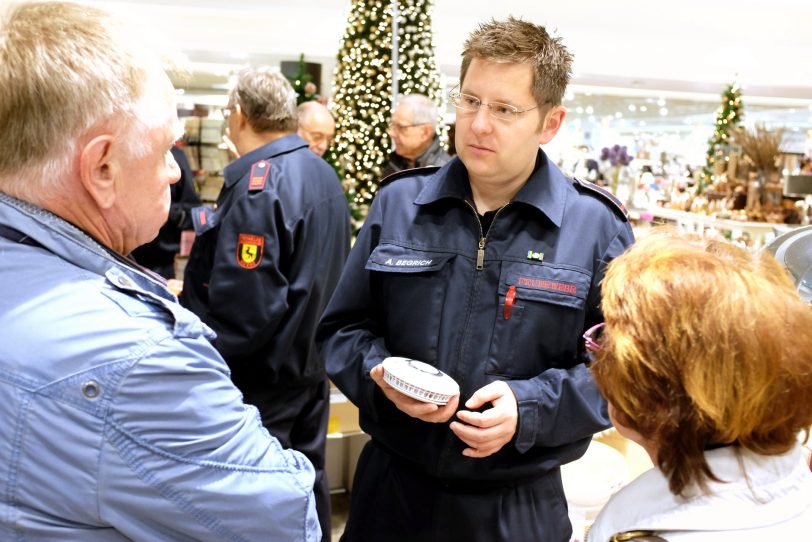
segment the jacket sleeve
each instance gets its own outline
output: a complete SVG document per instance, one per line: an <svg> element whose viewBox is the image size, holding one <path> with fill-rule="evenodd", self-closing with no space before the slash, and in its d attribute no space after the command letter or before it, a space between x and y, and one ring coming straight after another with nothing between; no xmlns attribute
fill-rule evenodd
<svg viewBox="0 0 812 542"><path fill-rule="evenodd" d="M523 453L536 445L548 447L564 445L586 438L610 426L606 403L600 394L587 366L583 345L579 345L579 359L575 367L549 369L534 378L523 380L513 380L508 382L518 401L519 420L514 442L518 451ZM633 241L632 230L628 223L623 222L600 259L593 277L587 301L587 312L585 318L585 329L603 320L600 308L600 285L608 263L623 252Z"/></svg>
<svg viewBox="0 0 812 542"><path fill-rule="evenodd" d="M247 356L259 349L273 337L282 319L288 310L288 292L290 284L283 262L289 262L292 251L293 233L288 228L284 209L273 190L241 195L221 219L216 251L209 281L209 300L207 311L201 319L217 332L216 347L225 358L236 355ZM252 236L261 239L256 267L247 267L240 264L240 240Z"/></svg>
<svg viewBox="0 0 812 542"><path fill-rule="evenodd" d="M376 198L371 205L368 215L348 258L337 286L320 322L317 338L329 377L352 402L368 415L375 417L375 396L378 392L376 385L369 375L370 370L390 355L386 347L381 324L382 313L373 301L371 279L371 272L366 269L367 260L378 242L381 216L380 198Z"/></svg>
<svg viewBox="0 0 812 542"><path fill-rule="evenodd" d="M104 444L99 463L98 507L101 518L131 539L158 540L252 541L257 540L315 541L321 539L312 490L315 472L307 459L298 452L282 449L278 441L263 428L255 408L242 403L240 394L231 382L224 362L204 339L177 339L168 337L147 348L144 357L132 367L121 383L108 408L104 432Z"/></svg>

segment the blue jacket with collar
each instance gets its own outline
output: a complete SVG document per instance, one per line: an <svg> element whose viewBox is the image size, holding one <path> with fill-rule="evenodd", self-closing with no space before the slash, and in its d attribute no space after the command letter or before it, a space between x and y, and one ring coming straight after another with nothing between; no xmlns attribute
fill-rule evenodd
<svg viewBox="0 0 812 542"><path fill-rule="evenodd" d="M240 389L248 391L265 391L269 385L308 385L325 379L324 366L314 344L317 323L339 277L350 247L350 221L347 202L336 174L326 162L308 149L306 142L297 135L287 135L246 154L225 168L225 181L215 209L197 209L192 213L197 235L186 268L181 303L194 312L217 333L215 345L231 367L233 379ZM256 261L248 265L240 260L241 240L249 236L262 245ZM268 172L264 182L251 187L251 176L265 173L264 168L253 168L259 161L266 161Z"/></svg>
<svg viewBox="0 0 812 542"><path fill-rule="evenodd" d="M70 224L48 212L0 193L0 444L0 540L118 541L129 540L193 541L321 540L312 491L315 471L301 453L285 450L262 426L256 408L242 404L240 393L230 380L226 364L209 342L213 332L179 304L159 279L109 251Z"/></svg>
<svg viewBox="0 0 812 542"><path fill-rule="evenodd" d="M593 433L609 426L605 405L584 363L582 333L601 319L599 285L607 263L634 241L630 225L618 207L588 185L566 178L540 149L535 171L510 203L498 212L484 240L475 208L467 201L471 192L466 169L457 157L441 168L406 171L381 188L372 205L319 329L329 376L361 410L361 426L380 445L441 479L508 482L541 475L583 454ZM461 384L461 406L477 389L495 380L506 380L518 399L519 419L514 441L484 460L462 456L464 445L445 424L428 424L403 414L378 390L368 371L389 355L409 357L438 367ZM511 288L515 294L514 306L505 312L505 297Z"/></svg>

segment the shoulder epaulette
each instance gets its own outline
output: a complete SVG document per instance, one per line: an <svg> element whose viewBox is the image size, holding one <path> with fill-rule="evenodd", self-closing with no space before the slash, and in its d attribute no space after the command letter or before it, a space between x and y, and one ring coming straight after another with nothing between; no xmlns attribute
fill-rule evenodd
<svg viewBox="0 0 812 542"><path fill-rule="evenodd" d="M249 192L263 191L266 185L270 174L271 164L266 160L262 160L252 165L249 178L249 183L248 188Z"/></svg>
<svg viewBox="0 0 812 542"><path fill-rule="evenodd" d="M438 166L426 166L424 167L406 169L389 174L380 181L379 186L381 187L394 181L407 176L432 174L441 168Z"/></svg>
<svg viewBox="0 0 812 542"><path fill-rule="evenodd" d="M625 221L629 221L629 215L628 211L621 201L613 194L608 190L591 182L577 178L573 178L575 183L585 189L597 195L602 199L608 202L613 209L619 212L621 216Z"/></svg>

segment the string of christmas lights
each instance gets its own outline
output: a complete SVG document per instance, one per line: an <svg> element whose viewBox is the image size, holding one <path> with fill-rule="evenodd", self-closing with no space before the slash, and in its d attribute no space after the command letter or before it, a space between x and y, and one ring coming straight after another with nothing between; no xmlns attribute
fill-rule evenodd
<svg viewBox="0 0 812 542"><path fill-rule="evenodd" d="M334 75L334 87L333 113L337 120L335 141L328 152L332 160L339 165L356 226L363 220L369 205L376 194L382 170L391 148L388 126L391 116L393 64L392 59L392 3L379 0L353 0ZM398 0L398 85L400 94L422 93L428 96L440 105L440 75L436 65L431 17L434 0Z"/></svg>

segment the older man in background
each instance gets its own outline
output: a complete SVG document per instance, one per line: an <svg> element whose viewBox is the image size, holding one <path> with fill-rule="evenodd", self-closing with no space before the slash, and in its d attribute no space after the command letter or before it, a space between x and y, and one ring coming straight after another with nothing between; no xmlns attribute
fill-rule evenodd
<svg viewBox="0 0 812 542"><path fill-rule="evenodd" d="M389 132L395 146L383 171L384 178L393 173L406 169L430 166L442 166L451 159L442 147L436 132L437 128L438 113L436 105L428 97L418 94L410 94L402 97L393 112L391 121L389 125Z"/></svg>
<svg viewBox="0 0 812 542"><path fill-rule="evenodd" d="M172 85L138 29L113 20L98 9L66 3L33 3L18 5L5 20L0 37L0 217L0 421L0 540L317 540L320 534L314 506L312 466L302 454L286 450L261 426L255 409L244 405L221 356L210 346L211 330L178 304L161 280L124 256L155 236L168 217L171 184L178 180L179 169L169 150L181 132Z"/></svg>
<svg viewBox="0 0 812 542"><path fill-rule="evenodd" d="M323 156L326 151L329 147L335 134L335 121L332 115L326 106L317 101L307 101L299 105L298 110L298 128L297 132L299 136L308 142L309 149L319 156Z"/></svg>

